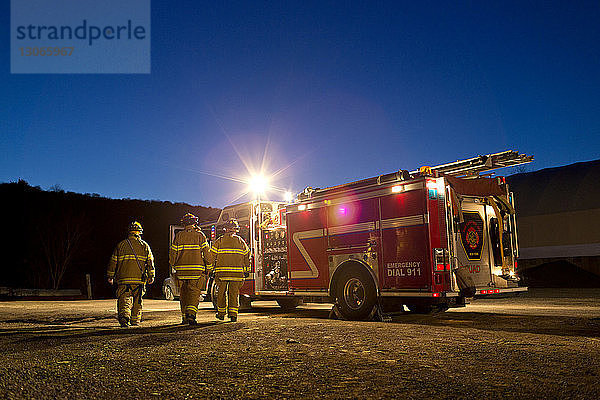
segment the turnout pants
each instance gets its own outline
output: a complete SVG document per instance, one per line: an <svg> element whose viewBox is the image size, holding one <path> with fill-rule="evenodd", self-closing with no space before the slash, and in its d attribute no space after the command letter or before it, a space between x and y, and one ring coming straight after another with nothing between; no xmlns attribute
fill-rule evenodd
<svg viewBox="0 0 600 400"><path fill-rule="evenodd" d="M205 285L205 277L201 277L197 279L189 279L181 280L180 295L180 303L182 318L186 319L186 314L195 317L198 310L198 306L201 292Z"/></svg>
<svg viewBox="0 0 600 400"><path fill-rule="evenodd" d="M132 284L118 284L116 295L117 297L117 309L119 317L125 317L133 323L138 323L141 321L142 307L142 297L145 293L145 285L141 284L140 285Z"/></svg>
<svg viewBox="0 0 600 400"><path fill-rule="evenodd" d="M224 316L226 312L230 316L237 316L239 307L239 293L240 289L243 284L243 281L235 281L225 280L217 277L216 280L218 286L217 293L217 312L220 316Z"/></svg>

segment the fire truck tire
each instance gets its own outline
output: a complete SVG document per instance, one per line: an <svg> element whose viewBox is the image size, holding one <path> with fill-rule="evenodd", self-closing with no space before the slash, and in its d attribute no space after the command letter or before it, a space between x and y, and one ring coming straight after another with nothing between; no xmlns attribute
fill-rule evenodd
<svg viewBox="0 0 600 400"><path fill-rule="evenodd" d="M216 311L217 309L217 286L216 280L214 280L212 286L211 284L210 293L211 301L213 305L214 310Z"/></svg>
<svg viewBox="0 0 600 400"><path fill-rule="evenodd" d="M294 309L301 304L302 304L302 299L300 298L295 297L291 298L280 298L276 299L277 302L280 307L284 310L289 311L287 310L292 310Z"/></svg>
<svg viewBox="0 0 600 400"><path fill-rule="evenodd" d="M372 278L368 272L361 267L353 266L341 272L336 285L336 296L338 305L341 312L347 319L354 320L363 320L370 315L376 303L376 289Z"/></svg>
<svg viewBox="0 0 600 400"><path fill-rule="evenodd" d="M244 310L245 311L252 309L251 300L248 296L240 295L239 298L240 299L239 306L240 304L239 309L240 311Z"/></svg>
<svg viewBox="0 0 600 400"><path fill-rule="evenodd" d="M214 279L212 278L208 278L206 285L206 293L203 297L201 301L211 301L212 299L212 288L214 281Z"/></svg>
<svg viewBox="0 0 600 400"><path fill-rule="evenodd" d="M175 299L175 297L172 288L168 285L166 285L163 290L165 299L171 301Z"/></svg>

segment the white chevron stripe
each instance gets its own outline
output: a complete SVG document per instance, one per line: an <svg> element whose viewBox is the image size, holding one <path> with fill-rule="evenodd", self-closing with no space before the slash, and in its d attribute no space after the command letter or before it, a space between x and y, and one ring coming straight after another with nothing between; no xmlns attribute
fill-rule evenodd
<svg viewBox="0 0 600 400"><path fill-rule="evenodd" d="M318 278L319 274L317 267L312 259L303 245L301 241L303 239L319 238L324 236L324 229L317 229L315 230L305 231L299 232L295 232L292 237L293 242L295 243L298 249L307 263L310 269L309 271L296 271L292 270L290 274L292 279Z"/></svg>

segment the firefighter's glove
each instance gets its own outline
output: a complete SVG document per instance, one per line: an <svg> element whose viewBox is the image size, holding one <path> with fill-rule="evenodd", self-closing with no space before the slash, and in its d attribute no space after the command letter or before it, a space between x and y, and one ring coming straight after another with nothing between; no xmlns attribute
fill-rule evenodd
<svg viewBox="0 0 600 400"><path fill-rule="evenodd" d="M248 278L250 274L248 272L244 272L244 278Z"/></svg>

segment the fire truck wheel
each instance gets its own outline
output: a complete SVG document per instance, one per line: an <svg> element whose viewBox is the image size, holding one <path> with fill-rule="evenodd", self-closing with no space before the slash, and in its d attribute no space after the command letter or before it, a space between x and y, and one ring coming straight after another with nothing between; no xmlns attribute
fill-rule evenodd
<svg viewBox="0 0 600 400"><path fill-rule="evenodd" d="M336 285L336 297L341 313L347 318L351 320L363 320L370 315L376 303L376 289L372 278L367 271L359 267L351 267L341 272Z"/></svg>
<svg viewBox="0 0 600 400"><path fill-rule="evenodd" d="M244 295L240 295L239 298L240 299L239 302L240 307L239 308L240 311L244 310L250 310L252 307L251 303L251 299L249 297Z"/></svg>
<svg viewBox="0 0 600 400"><path fill-rule="evenodd" d="M302 302L300 298L280 298L275 300L277 301L277 302L280 307L284 310L292 310L299 306Z"/></svg>
<svg viewBox="0 0 600 400"><path fill-rule="evenodd" d="M174 300L175 297L172 288L168 285L166 285L163 290L165 299L170 301Z"/></svg>
<svg viewBox="0 0 600 400"><path fill-rule="evenodd" d="M216 279L211 286L210 290L211 300L213 307L216 312L217 308L217 286Z"/></svg>

